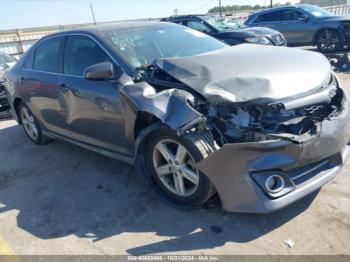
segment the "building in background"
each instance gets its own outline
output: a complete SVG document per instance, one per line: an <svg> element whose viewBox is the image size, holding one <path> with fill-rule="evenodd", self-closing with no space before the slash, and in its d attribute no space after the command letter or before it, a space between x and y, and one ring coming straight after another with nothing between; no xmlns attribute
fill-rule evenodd
<svg viewBox="0 0 350 262"><path fill-rule="evenodd" d="M350 0L300 0L300 3L305 4L309 4L316 5L324 7L325 6L343 5L348 5L350 4Z"/></svg>
<svg viewBox="0 0 350 262"><path fill-rule="evenodd" d="M61 26L52 26L44 27L28 28L22 29L6 30L0 31L0 51L11 55L17 58L27 50L38 40L42 37L51 33L64 30L87 26L92 25L91 23L87 24L76 24Z"/></svg>

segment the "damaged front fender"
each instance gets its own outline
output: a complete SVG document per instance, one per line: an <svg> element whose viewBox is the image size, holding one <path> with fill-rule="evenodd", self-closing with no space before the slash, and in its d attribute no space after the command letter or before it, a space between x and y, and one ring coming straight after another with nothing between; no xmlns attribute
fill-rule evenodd
<svg viewBox="0 0 350 262"><path fill-rule="evenodd" d="M148 113L156 117L165 125L179 133L193 125L205 121L205 117L191 106L194 100L194 98L192 94L184 90L174 89L168 89L157 92L152 86L145 82L141 82L124 86L121 91L122 100L126 122L125 125L128 136L133 136L135 139L134 127L138 112L143 112Z"/></svg>

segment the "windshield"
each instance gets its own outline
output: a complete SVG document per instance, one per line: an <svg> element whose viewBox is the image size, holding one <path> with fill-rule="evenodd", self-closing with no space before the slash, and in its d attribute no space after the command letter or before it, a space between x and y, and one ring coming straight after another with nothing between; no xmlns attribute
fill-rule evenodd
<svg viewBox="0 0 350 262"><path fill-rule="evenodd" d="M158 26L134 28L125 30L120 30L110 31L106 33L108 39L117 50L120 53L125 57L134 68L151 65L156 60L160 58L182 57L198 55L203 53L221 49L227 46L227 45L207 35L192 29L183 26L175 25L169 25L167 26Z"/></svg>
<svg viewBox="0 0 350 262"><path fill-rule="evenodd" d="M6 66L7 63L16 62L16 61L17 60L12 57L4 53L0 53L0 68L4 68L8 66Z"/></svg>
<svg viewBox="0 0 350 262"><path fill-rule="evenodd" d="M238 29L245 28L248 27L239 22L229 18L216 17L212 16L202 16L202 19L218 30L221 31L233 29Z"/></svg>
<svg viewBox="0 0 350 262"><path fill-rule="evenodd" d="M300 8L316 17L322 17L333 16L333 14L326 10L317 6L309 5L300 5Z"/></svg>

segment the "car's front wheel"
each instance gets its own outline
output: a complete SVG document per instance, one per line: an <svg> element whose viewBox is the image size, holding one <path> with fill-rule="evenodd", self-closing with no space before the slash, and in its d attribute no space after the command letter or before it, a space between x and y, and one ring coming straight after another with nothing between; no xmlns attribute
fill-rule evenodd
<svg viewBox="0 0 350 262"><path fill-rule="evenodd" d="M215 192L215 188L208 178L200 172L197 166L198 162L209 155L214 150L213 143L209 134L205 132L200 132L188 133L181 137L177 135L172 131L168 129L163 129L152 133L148 139L146 154L146 162L148 170L161 191L172 201L185 207L195 207L204 204Z"/></svg>
<svg viewBox="0 0 350 262"><path fill-rule="evenodd" d="M316 40L316 44L318 51L325 53L335 52L341 50L343 44L342 41L341 36L338 31L332 30L325 30L323 31L317 35Z"/></svg>
<svg viewBox="0 0 350 262"><path fill-rule="evenodd" d="M42 130L41 127L39 123L30 109L23 103L22 102L19 106L19 116L24 130L27 135L32 142L39 145L40 144L44 144L49 140L42 134Z"/></svg>

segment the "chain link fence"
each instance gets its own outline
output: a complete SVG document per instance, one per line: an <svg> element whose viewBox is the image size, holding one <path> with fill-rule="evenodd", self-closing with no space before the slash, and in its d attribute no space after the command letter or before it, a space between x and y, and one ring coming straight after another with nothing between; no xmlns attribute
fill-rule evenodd
<svg viewBox="0 0 350 262"><path fill-rule="evenodd" d="M0 52L4 52L13 56L17 58L27 50L38 40L42 37L48 34L59 31L92 25L91 23L87 24L83 24L60 26L44 27L24 29L8 30L4 31L0 31ZM336 15L350 14L350 5L339 5L335 6L322 7ZM235 12L226 12L222 14L238 20L244 21L248 15L252 13L251 11L239 11ZM150 19L139 19L142 20L152 20ZM259 10L255 10L255 12Z"/></svg>

